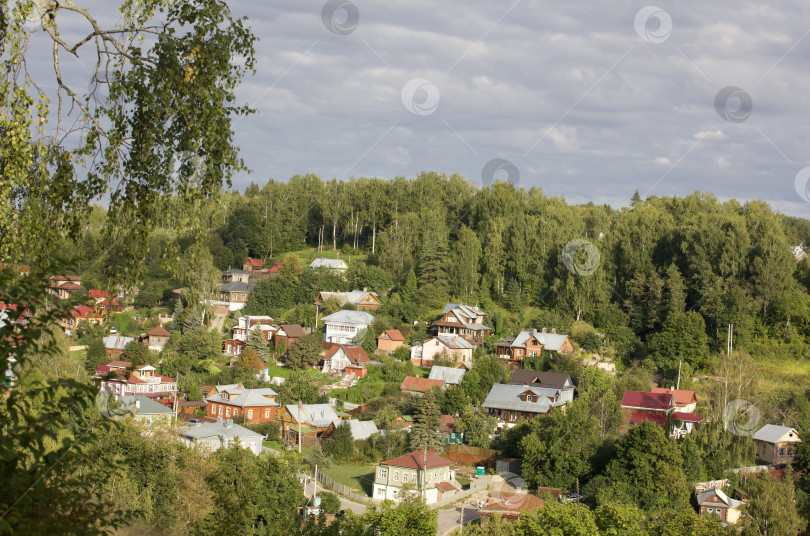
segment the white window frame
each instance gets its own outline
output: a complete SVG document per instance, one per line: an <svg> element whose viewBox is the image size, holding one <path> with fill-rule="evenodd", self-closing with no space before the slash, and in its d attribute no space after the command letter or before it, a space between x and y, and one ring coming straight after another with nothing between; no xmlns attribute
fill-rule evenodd
<svg viewBox="0 0 810 536"><path fill-rule="evenodd" d="M247 410L247 417L248 419L252 419L253 417L253 411L254 410L251 409Z"/></svg>
<svg viewBox="0 0 810 536"><path fill-rule="evenodd" d="M387 477L387 469L380 468L378 477L381 479L386 479Z"/></svg>

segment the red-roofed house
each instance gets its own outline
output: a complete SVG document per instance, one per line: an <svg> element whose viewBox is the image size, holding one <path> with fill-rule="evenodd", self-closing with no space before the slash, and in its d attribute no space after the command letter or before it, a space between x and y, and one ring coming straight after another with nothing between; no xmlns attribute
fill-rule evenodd
<svg viewBox="0 0 810 536"><path fill-rule="evenodd" d="M401 385L400 390L404 392L408 392L419 395L423 395L426 391L432 387L444 388L445 384L443 380L423 378L411 376L406 376Z"/></svg>
<svg viewBox="0 0 810 536"><path fill-rule="evenodd" d="M692 413L696 410L697 404L697 400L695 392L690 390L682 390L671 388L670 389L657 387L651 390L652 393L661 394L661 393L674 395L673 396L677 411L685 413Z"/></svg>
<svg viewBox="0 0 810 536"><path fill-rule="evenodd" d="M151 350L162 351L165 347L169 340L171 333L161 326L159 325L147 331L144 341Z"/></svg>
<svg viewBox="0 0 810 536"><path fill-rule="evenodd" d="M139 365L132 368L130 362L114 361L104 365L98 365L94 379L101 379L100 390L109 389L115 396L144 395L152 398L173 397L177 395L177 385L174 378L159 375L155 373L156 369L150 365Z"/></svg>
<svg viewBox="0 0 810 536"><path fill-rule="evenodd" d="M452 462L433 453L420 450L383 462L377 467L373 488L373 499L378 500L387 499L397 501L399 493L403 486L409 484L417 490L423 491L426 504L432 504L438 502L442 493L450 492L448 484L457 490L455 483L455 472L452 468Z"/></svg>
<svg viewBox="0 0 810 536"><path fill-rule="evenodd" d="M393 352L404 344L405 338L399 330L386 330L377 337L377 344L380 351L391 353Z"/></svg>
<svg viewBox="0 0 810 536"><path fill-rule="evenodd" d="M300 338L305 336L306 334L303 329L299 324L282 324L274 335L274 336L276 346L277 348L283 340L286 349Z"/></svg>
<svg viewBox="0 0 810 536"><path fill-rule="evenodd" d="M103 323L104 318L92 308L84 305L81 305L71 310L69 316L64 318L60 319L59 324L64 329L66 336L71 336L73 331L78 328L79 324L82 322L86 322L92 324L99 324Z"/></svg>
<svg viewBox="0 0 810 536"><path fill-rule="evenodd" d="M255 271L259 271L265 268L264 262L260 259L247 258L243 264L242 270L246 272L251 273Z"/></svg>
<svg viewBox="0 0 810 536"><path fill-rule="evenodd" d="M502 497L494 498L492 497L488 498L486 505L477 512L484 526L491 516L497 514L503 519L514 521L518 520L521 516L537 512L538 508L544 505L543 499L527 493L516 492L511 494L502 493Z"/></svg>
<svg viewBox="0 0 810 536"><path fill-rule="evenodd" d="M621 404L630 424L637 424L647 420L663 427L667 427L668 419L670 424L669 434L673 437L680 437L691 432L697 424L702 420L702 416L697 414L678 411L674 396L669 390L665 392L657 392L625 391Z"/></svg>
<svg viewBox="0 0 810 536"><path fill-rule="evenodd" d="M324 357L323 373L352 373L359 377L364 377L367 373L366 365L370 360L362 346L355 346L341 345L330 348Z"/></svg>

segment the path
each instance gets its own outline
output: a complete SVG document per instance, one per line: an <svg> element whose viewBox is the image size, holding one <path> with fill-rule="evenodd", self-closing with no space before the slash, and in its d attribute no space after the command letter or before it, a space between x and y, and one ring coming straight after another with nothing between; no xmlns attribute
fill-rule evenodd
<svg viewBox="0 0 810 536"><path fill-rule="evenodd" d="M442 536L458 528L459 521L461 514L461 506L457 507L438 511L438 526L437 535ZM464 505L464 523L466 524L479 518L477 510L472 507L470 499L467 498Z"/></svg>
<svg viewBox="0 0 810 536"><path fill-rule="evenodd" d="M356 514L360 515L366 512L367 506L363 504L350 501L339 494L335 494L340 500L341 510L349 510ZM316 492L323 491L331 491L322 487L320 483L309 475L310 481L305 487L305 495L310 499L313 495L313 481L317 485ZM301 476L307 477L307 475L298 475Z"/></svg>
<svg viewBox="0 0 810 536"><path fill-rule="evenodd" d="M221 335L225 320L228 315L226 314L214 314L213 319L211 323L211 327L216 330L215 332L219 335Z"/></svg>

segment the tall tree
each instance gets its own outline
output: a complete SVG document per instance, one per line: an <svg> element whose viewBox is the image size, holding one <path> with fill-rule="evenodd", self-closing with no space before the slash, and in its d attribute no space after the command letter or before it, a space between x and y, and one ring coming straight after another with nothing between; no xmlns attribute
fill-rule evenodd
<svg viewBox="0 0 810 536"><path fill-rule="evenodd" d="M410 447L414 450L426 449L432 447L440 445L442 440L439 430L441 415L435 394L432 390L428 390L420 400L414 415L415 422L412 426L410 434Z"/></svg>

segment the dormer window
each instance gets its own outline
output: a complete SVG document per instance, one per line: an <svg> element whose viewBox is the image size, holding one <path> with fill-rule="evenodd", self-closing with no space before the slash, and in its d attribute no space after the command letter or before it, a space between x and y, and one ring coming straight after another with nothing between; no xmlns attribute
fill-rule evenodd
<svg viewBox="0 0 810 536"><path fill-rule="evenodd" d="M527 395L526 397L526 401L528 402L532 402L533 401L532 396L533 395Z"/></svg>
<svg viewBox="0 0 810 536"><path fill-rule="evenodd" d="M222 399L226 401L230 400L229 399L229 394L227 392L223 392L222 395Z"/></svg>

